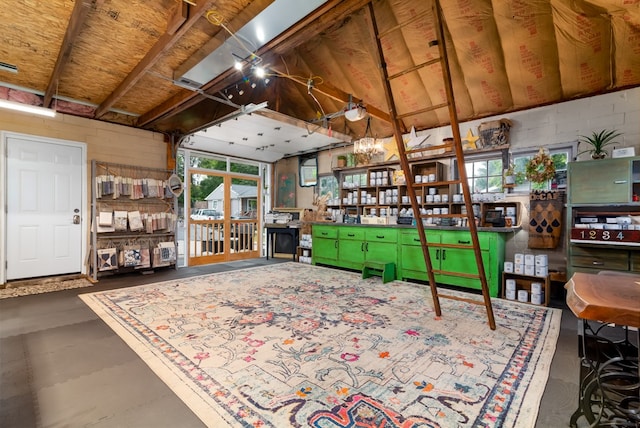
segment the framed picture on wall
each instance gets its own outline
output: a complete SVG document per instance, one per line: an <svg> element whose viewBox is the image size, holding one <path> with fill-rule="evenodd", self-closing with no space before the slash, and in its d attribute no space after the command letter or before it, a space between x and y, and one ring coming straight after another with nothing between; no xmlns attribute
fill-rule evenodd
<svg viewBox="0 0 640 428"><path fill-rule="evenodd" d="M320 175L318 178L318 195L321 197L325 195L329 195L329 199L339 198L339 186L338 179L332 174L327 174L325 175Z"/></svg>
<svg viewBox="0 0 640 428"><path fill-rule="evenodd" d="M281 207L296 207L296 173L279 173L278 175L276 193L276 206Z"/></svg>

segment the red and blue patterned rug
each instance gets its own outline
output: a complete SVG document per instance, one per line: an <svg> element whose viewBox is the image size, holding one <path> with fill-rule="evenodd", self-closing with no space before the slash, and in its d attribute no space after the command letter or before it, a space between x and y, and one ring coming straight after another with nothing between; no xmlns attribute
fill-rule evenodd
<svg viewBox="0 0 640 428"><path fill-rule="evenodd" d="M435 317L429 287L397 281L382 285L380 278L361 279L359 274L296 263L283 264L208 275L80 296L143 359L208 426L299 427L471 427L534 426L560 329L561 310L493 299L497 330L489 330L483 306L442 298L442 317Z"/></svg>

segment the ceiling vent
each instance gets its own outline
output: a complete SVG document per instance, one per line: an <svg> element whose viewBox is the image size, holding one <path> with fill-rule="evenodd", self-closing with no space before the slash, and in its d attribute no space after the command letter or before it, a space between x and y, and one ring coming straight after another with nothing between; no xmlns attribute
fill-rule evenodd
<svg viewBox="0 0 640 428"><path fill-rule="evenodd" d="M326 2L327 0L276 0L267 7L215 50L190 69L183 72L179 68L174 76L175 84L185 83L185 87L192 88L199 88L235 65L235 58L248 58L253 53Z"/></svg>

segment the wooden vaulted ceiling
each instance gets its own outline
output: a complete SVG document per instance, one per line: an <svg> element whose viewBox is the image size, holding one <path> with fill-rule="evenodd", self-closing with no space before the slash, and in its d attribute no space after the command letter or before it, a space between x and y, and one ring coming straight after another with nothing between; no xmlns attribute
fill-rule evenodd
<svg viewBox="0 0 640 428"><path fill-rule="evenodd" d="M161 132L186 134L199 129L234 110L233 106L221 101L229 91L234 92L233 104L242 105L267 101L270 109L307 121L325 117L324 125L357 138L365 133L365 121L348 122L340 114L350 100L367 106L374 134L385 137L392 134L366 0L330 0L256 51L271 76L267 85L262 81L252 89L250 77L230 68L195 90L176 85L176 74L201 60L275 0L21 0L0 5L3 20L0 62L17 66L17 73L0 68L0 98L54 107L59 111ZM640 0L441 0L453 84L460 121L469 120L640 85ZM431 0L373 0L376 18L382 33L421 14L425 17L384 37L383 46L390 75L435 57L438 49L428 45L435 37ZM393 81L400 114L445 101L439 65L432 65ZM403 119L405 128L427 129L450 123L446 108ZM206 17L212 14L225 25L218 25Z"/></svg>

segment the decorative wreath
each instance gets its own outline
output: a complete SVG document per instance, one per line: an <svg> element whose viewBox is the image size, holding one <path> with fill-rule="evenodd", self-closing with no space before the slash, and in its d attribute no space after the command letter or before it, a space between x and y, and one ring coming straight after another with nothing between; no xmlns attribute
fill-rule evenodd
<svg viewBox="0 0 640 428"><path fill-rule="evenodd" d="M555 166L553 160L545 150L541 147L536 156L530 159L526 165L526 178L530 181L536 183L542 183L553 178L555 174Z"/></svg>

